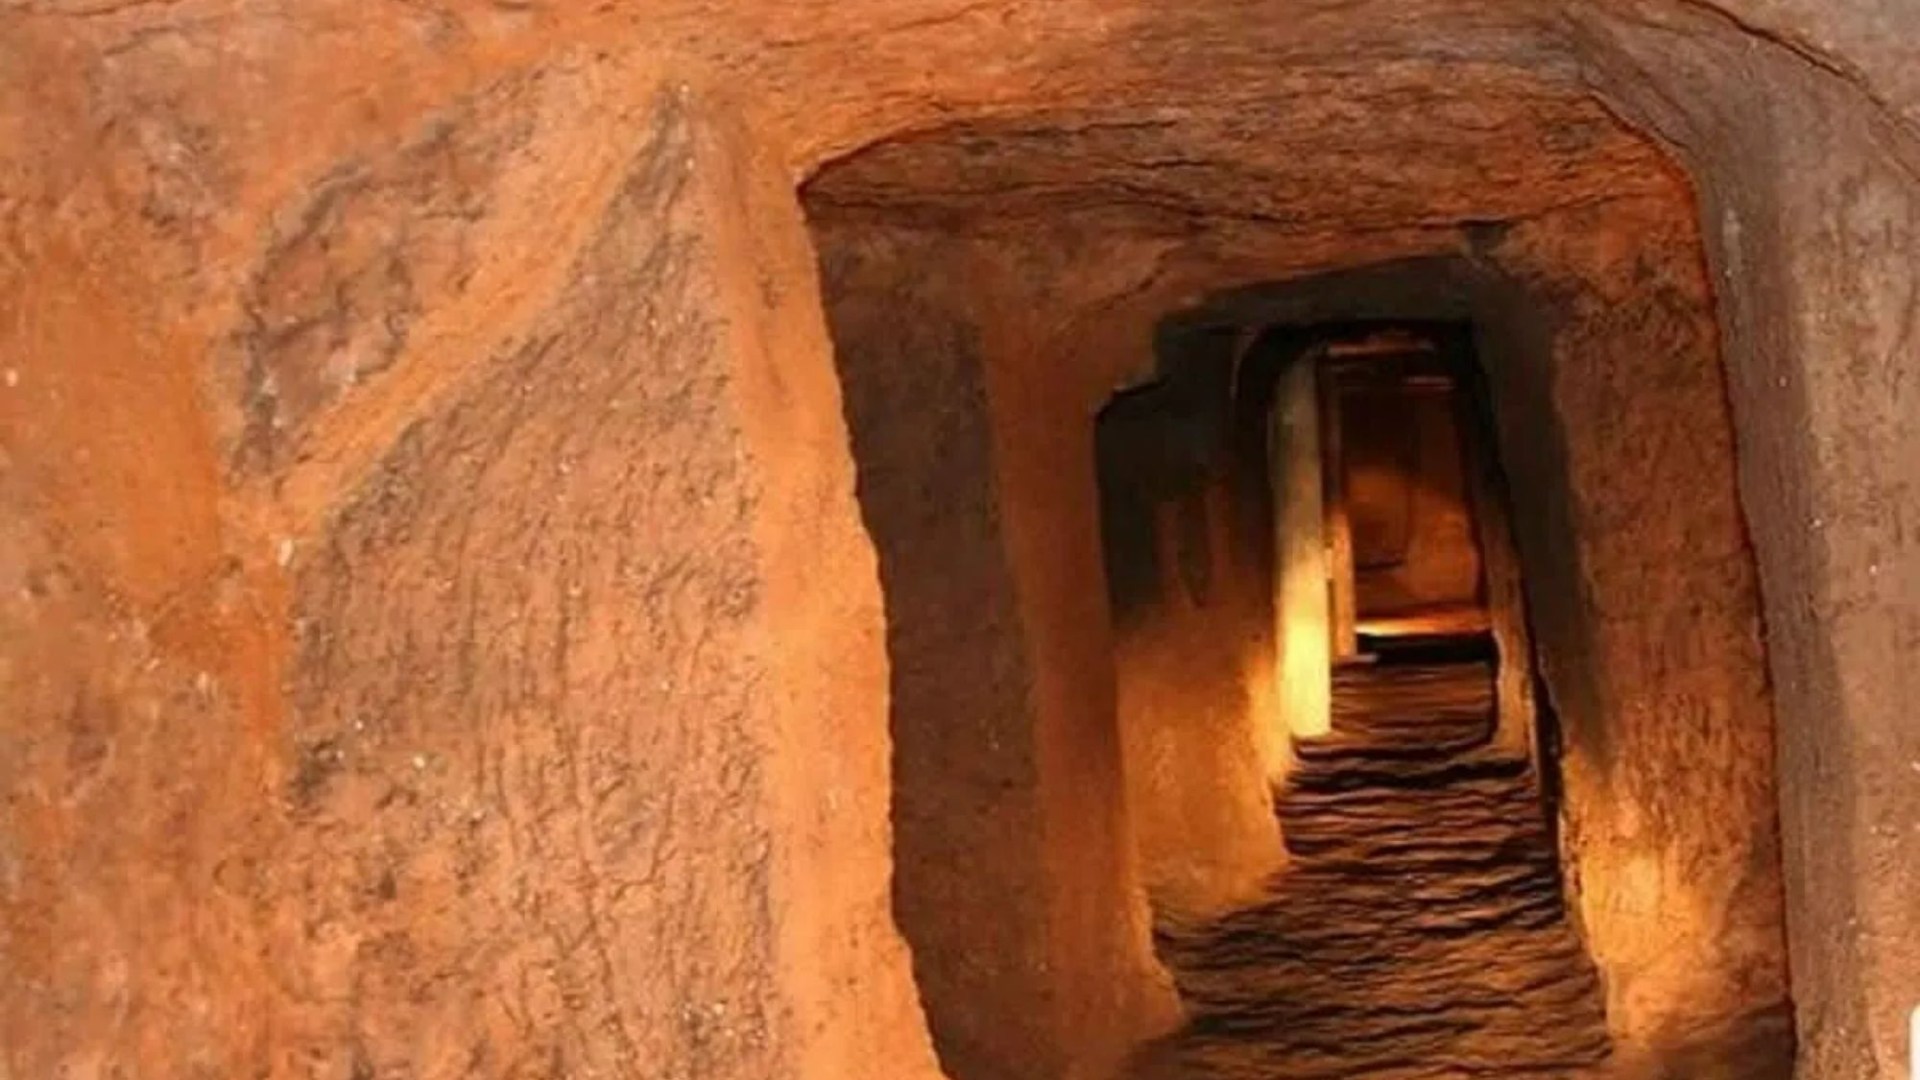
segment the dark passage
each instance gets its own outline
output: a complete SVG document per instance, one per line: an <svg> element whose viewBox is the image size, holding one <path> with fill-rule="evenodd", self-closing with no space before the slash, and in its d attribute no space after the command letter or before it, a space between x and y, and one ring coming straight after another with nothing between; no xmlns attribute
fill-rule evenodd
<svg viewBox="0 0 1920 1080"><path fill-rule="evenodd" d="M1599 975L1568 918L1545 777L1554 767L1531 756L1548 738L1512 737L1512 723L1535 725L1532 715L1513 716L1501 738L1499 667L1516 663L1530 680L1532 663L1518 626L1517 580L1491 590L1490 567L1513 567L1505 524L1471 393L1470 356L1446 344L1463 338L1373 334L1330 338L1269 359L1313 366L1320 421L1316 456L1323 480L1326 575L1305 580L1329 593L1327 626L1282 631L1328 635L1332 687L1330 731L1292 740L1292 766L1274 802L1290 861L1259 901L1206 920L1161 916L1156 938L1189 1013L1186 1029L1148 1051L1135 1072L1139 1078L1401 1078L1595 1076L1612 1051ZM1278 503L1299 496L1269 479L1259 484ZM1301 447L1269 442L1258 463ZM1297 574L1275 589L1301 588Z"/></svg>

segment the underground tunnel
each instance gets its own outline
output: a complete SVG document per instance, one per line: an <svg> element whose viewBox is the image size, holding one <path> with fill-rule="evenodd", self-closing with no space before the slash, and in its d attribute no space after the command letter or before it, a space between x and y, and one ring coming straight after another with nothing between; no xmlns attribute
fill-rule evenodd
<svg viewBox="0 0 1920 1080"><path fill-rule="evenodd" d="M1693 186L1668 151L1583 94L1500 71L1394 120L1395 76L1340 72L1263 126L1237 104L968 124L886 142L830 165L805 189L852 441L861 514L878 552L892 674L894 905L942 1065L961 1080L993 1080L1085 1066L1143 1076L1790 1075L1794 1056L1774 779L1774 716L1717 319Z"/></svg>
<svg viewBox="0 0 1920 1080"><path fill-rule="evenodd" d="M1894 1080L1904 1074L1919 947L1920 729L1920 531L1914 528L1920 262L1920 20L1897 0L964 0L393 4L43 0L0 13L0 1076L950 1080L1585 1077L1625 1080Z"/></svg>

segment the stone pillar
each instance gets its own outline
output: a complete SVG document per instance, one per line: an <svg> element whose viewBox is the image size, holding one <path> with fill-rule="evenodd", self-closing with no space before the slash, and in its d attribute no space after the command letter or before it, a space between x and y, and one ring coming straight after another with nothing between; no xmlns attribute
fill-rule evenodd
<svg viewBox="0 0 1920 1080"><path fill-rule="evenodd" d="M1281 712L1295 737L1326 735L1331 726L1331 640L1327 551L1323 492L1324 474L1319 422L1318 364L1298 359L1281 373L1270 421L1270 474L1274 487L1274 605Z"/></svg>

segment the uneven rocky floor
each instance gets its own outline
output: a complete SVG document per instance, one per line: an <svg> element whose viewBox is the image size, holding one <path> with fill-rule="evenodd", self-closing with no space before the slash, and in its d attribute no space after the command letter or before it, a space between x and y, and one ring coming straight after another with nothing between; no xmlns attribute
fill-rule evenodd
<svg viewBox="0 0 1920 1080"><path fill-rule="evenodd" d="M1294 862L1264 902L1201 926L1161 928L1160 943L1191 1016L1186 1029L1149 1052L1134 1074L1140 1078L1356 1078L1551 1077L1596 1075L1611 1052L1596 972L1565 917L1554 847L1533 772L1522 759L1489 748L1494 689L1488 665L1471 663L1345 669L1336 676L1334 733L1299 746L1299 763L1278 809Z"/></svg>

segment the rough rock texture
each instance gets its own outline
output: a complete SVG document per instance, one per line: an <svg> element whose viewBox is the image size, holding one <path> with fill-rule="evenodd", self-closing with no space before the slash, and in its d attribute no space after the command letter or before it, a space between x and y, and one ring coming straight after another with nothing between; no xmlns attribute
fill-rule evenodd
<svg viewBox="0 0 1920 1080"><path fill-rule="evenodd" d="M100 669L63 705L47 668L32 691L52 725L7 731L24 769L9 781L5 1028L9 1074L431 1076L936 1076L888 902L884 659L873 553L859 530L838 395L797 206L730 129L672 91L577 115L579 80L558 69L507 94L530 128L573 149L568 196L586 216L544 234L576 241L509 320L513 296L497 296L490 347L406 404L400 434L327 505L234 509L314 516L213 586L212 609L254 626L266 601L280 605L265 646L240 639L226 662L260 667L191 677L136 638L137 677ZM84 599L49 579L46 608L85 617ZM96 845L149 839L147 866ZM91 823L133 810L139 826L103 830ZM515 156L485 161L517 180ZM133 630L123 615L96 633ZM775 571L804 560L806 579ZM190 620L203 600L176 598ZM286 485L312 491L312 471Z"/></svg>
<svg viewBox="0 0 1920 1080"><path fill-rule="evenodd" d="M787 188L833 157L907 134L1013 118L1026 126L1209 132L1195 143L1052 173L1035 206L1084 209L1083 227L1002 218L1050 257L1025 260L1032 279L1077 274L1084 286L1025 284L1052 319L1028 339L1034 368L1129 369L1073 400L1087 409L1144 373L1152 320L1209 289L1419 254L1473 252L1497 220L1529 218L1579 192L1625 194L1642 167L1567 185L1558 170L1611 152L1581 117L1608 111L1662 138L1692 181L1721 329L1744 509L1760 574L1779 749L1780 833L1804 1077L1898 1076L1919 946L1915 853L1920 544L1913 529L1915 222L1919 217L1920 34L1903 0L1437 0L986 3L544 4L19 0L0 9L0 582L5 584L0 853L0 1043L14 1073L127 1069L162 1075L350 1071L349 1006L303 1009L280 971L366 972L374 1002L409 978L448 971L443 953L362 955L274 928L296 911L337 904L332 850L297 849L326 867L288 866L283 795L342 688L314 688L296 641L334 531L415 429L458 430L446 411L554 307L646 122L633 93L666 81L742 121L767 166L717 169ZM823 786L777 769L792 819L729 803L723 836L763 824L823 920L875 926L886 852L878 604L871 585L824 590L865 611L864 705L820 710L793 671L752 684L795 725L838 724L864 756L804 738L810 765L853 769L825 820ZM844 988L791 999L862 1004L847 1020L769 1029L782 1054L838 1032L896 1076L918 1068L906 1005L874 1007ZM1674 710L1637 698L1623 749L1688 730L1684 760L1709 763L1740 710ZM1594 637L1589 654L1705 688L1649 641L1737 641L1635 618ZM799 257L790 272L727 275L726 304L813 312L819 297ZM1750 772L1708 782L1689 798L1735 800L1715 828L1750 837L1764 794ZM409 706L457 710L402 721L445 734L498 713L452 691L407 690ZM820 379L830 370L818 330L769 337L781 372ZM513 626L523 596L474 582L470 564L452 575L483 626ZM821 947L899 988L906 963L876 928L874 950ZM821 584L813 549L787 563L754 546L768 589ZM387 636L356 624L340 667L391 673ZM850 471L837 450L836 496L811 500L854 547ZM1593 754L1590 791L1646 791L1617 753ZM558 1038L592 1061L619 1060L615 1034L579 1023ZM368 1059L431 1058L384 1029L361 1032ZM540 122L515 119L513 80L552 95ZM655 1013L640 1038L688 1049L683 1023ZM1619 543L1595 540L1595 565L1630 581ZM676 672L702 655L691 640L643 665ZM1600 428L1566 424L1582 454L1608 454ZM754 1062L713 1051L712 1075L753 1076ZM525 855L532 881L569 864L545 848ZM358 852L379 849L371 817L351 821ZM1584 851L1631 818L1595 815ZM367 926L427 926L424 904ZM468 912L511 910L498 895L464 900ZM695 791L716 778L697 767L671 776ZM270 902L250 882L254 866L277 875ZM528 569L503 555L494 571L525 585ZM1556 385L1608 414L1627 405ZM549 517L555 546L573 526L591 518ZM717 296L696 284L687 303L710 312ZM739 917L717 893L705 920ZM585 767L578 742L550 760ZM334 596L334 614L375 610ZM1610 895L1591 872L1581 895Z"/></svg>
<svg viewBox="0 0 1920 1080"><path fill-rule="evenodd" d="M928 238L845 228L815 217L828 310L844 385L863 515L879 552L892 668L895 775L894 911L913 949L914 968L940 1059L950 1075L968 1080L1045 1075L1106 1075L1142 1035L1171 1023L1171 992L1150 953L1113 719L1113 660L1098 569L1089 438L1046 426L1020 428L1023 413L1051 421L1047 398L1024 400L994 381L995 370L1025 361L1022 323L992 319L996 291L990 280L952 271L953 247Z"/></svg>
<svg viewBox="0 0 1920 1080"><path fill-rule="evenodd" d="M1271 809L1271 782L1284 768L1286 749L1276 685L1271 571L1272 517L1266 502L1249 514L1242 474L1248 467L1233 416L1233 375L1242 334L1174 335L1161 343L1156 380L1116 395L1101 408L1092 431L1099 485L1103 563L1112 609L1116 712L1127 781L1126 796L1148 897L1162 919L1175 912L1194 918L1257 896L1283 857Z"/></svg>
<svg viewBox="0 0 1920 1080"><path fill-rule="evenodd" d="M1527 757L1492 749L1493 677L1486 663L1341 671L1335 680L1333 733L1299 743L1301 762L1279 807L1297 861L1261 902L1214 921L1170 929L1164 944L1193 1017L1186 1030L1144 1054L1134 1073L1141 1077L1375 1077L1586 1076L1612 1052L1597 974L1566 917L1545 806ZM1778 1052L1773 1075L1790 1063L1790 1053Z"/></svg>
<svg viewBox="0 0 1920 1080"><path fill-rule="evenodd" d="M1233 530L1232 488L1218 476L1186 499L1159 506L1160 593L1150 605L1116 627L1117 715L1128 779L1127 792L1148 895L1158 915L1194 917L1226 909L1257 895L1284 857L1271 807L1271 783L1284 770L1285 734L1276 699L1271 604L1264 561L1248 558L1248 537ZM1205 576L1204 588L1192 589L1179 572L1187 548L1197 544Z"/></svg>
<svg viewBox="0 0 1920 1080"><path fill-rule="evenodd" d="M1772 772L1774 717L1764 669L1752 559L1731 475L1732 446L1703 269L1685 243L1692 226L1670 208L1645 203L1629 211L1620 232L1528 224L1505 239L1496 257L1517 266L1558 263L1547 280L1519 271L1531 289L1568 298L1554 313L1550 367L1526 338L1492 347L1491 378L1516 500L1516 525L1543 672L1564 732L1565 846L1583 925L1608 979L1609 1005L1616 1023L1653 1043L1682 1047L1748 1011L1765 1012L1783 996L1781 903Z"/></svg>
<svg viewBox="0 0 1920 1080"><path fill-rule="evenodd" d="M288 683L297 721L285 733L294 765L281 790L293 830L280 851L293 900L275 920L285 956L312 958L281 970L289 994L309 1017L312 1058L324 1059L344 1031L355 1068L379 1073L805 1073L816 1018L787 1010L858 1008L913 1017L902 971L876 976L868 964L902 957L886 921L882 832L812 851L841 802L877 799L885 752L876 732L844 727L882 701L870 556L848 516L846 460L830 376L790 366L796 345L821 345L818 322L762 293L758 275L805 275L794 221L762 218L682 103L660 103L552 307L448 392L442 408L416 422L328 520L312 554L292 558L296 631ZM857 924L818 923L821 873L862 893ZM808 560L815 587L768 576L787 557ZM842 1001L788 992L817 987L856 992ZM817 513L822 499L838 499L840 515Z"/></svg>

